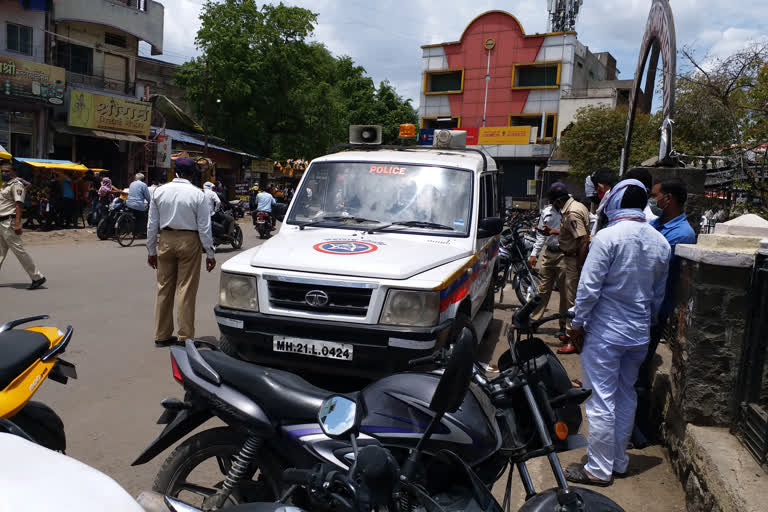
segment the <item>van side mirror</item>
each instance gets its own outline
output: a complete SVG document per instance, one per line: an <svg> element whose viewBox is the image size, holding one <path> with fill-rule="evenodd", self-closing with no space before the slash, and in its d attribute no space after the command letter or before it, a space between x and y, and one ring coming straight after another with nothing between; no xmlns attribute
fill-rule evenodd
<svg viewBox="0 0 768 512"><path fill-rule="evenodd" d="M478 238L488 238L500 234L504 227L504 223L501 217L487 217L480 220L478 227Z"/></svg>

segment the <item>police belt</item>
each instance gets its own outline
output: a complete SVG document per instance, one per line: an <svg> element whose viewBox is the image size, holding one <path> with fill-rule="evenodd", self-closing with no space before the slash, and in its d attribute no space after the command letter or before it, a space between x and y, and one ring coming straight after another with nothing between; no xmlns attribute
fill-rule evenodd
<svg viewBox="0 0 768 512"><path fill-rule="evenodd" d="M11 215L0 216L0 222L4 221L8 219L15 217L15 214L11 214Z"/></svg>
<svg viewBox="0 0 768 512"><path fill-rule="evenodd" d="M198 230L182 229L177 229L169 227L165 227L161 229L164 231L184 232L187 232L198 233Z"/></svg>

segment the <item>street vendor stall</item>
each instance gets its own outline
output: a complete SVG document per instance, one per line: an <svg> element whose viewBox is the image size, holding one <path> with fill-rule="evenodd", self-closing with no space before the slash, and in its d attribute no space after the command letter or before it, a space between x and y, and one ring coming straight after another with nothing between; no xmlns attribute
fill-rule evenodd
<svg viewBox="0 0 768 512"><path fill-rule="evenodd" d="M30 228L40 227L50 229L72 226L77 227L77 218L83 218L83 213L85 202L82 192L82 185L86 186L85 192L87 196L87 183L81 183L84 175L90 169L84 165L65 160L58 160L23 158L16 158L19 176L30 183L27 189L25 205L25 227Z"/></svg>

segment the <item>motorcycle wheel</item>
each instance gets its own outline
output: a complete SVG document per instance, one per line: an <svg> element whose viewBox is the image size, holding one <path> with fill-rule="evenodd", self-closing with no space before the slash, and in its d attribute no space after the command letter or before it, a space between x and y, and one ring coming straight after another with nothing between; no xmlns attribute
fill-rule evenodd
<svg viewBox="0 0 768 512"><path fill-rule="evenodd" d="M118 243L123 247L127 247L131 246L135 239L134 228L134 221L131 215L123 213L118 219L116 223L116 234Z"/></svg>
<svg viewBox="0 0 768 512"><path fill-rule="evenodd" d="M607 497L589 489L578 487L569 487L578 494L582 501L584 506L584 510L590 512L625 512L623 508ZM531 498L520 508L518 512L529 512L558 510L557 489L551 489L535 495Z"/></svg>
<svg viewBox="0 0 768 512"><path fill-rule="evenodd" d="M527 272L521 275L519 274L515 276L515 286L514 286L516 295L521 304L525 304L537 294L542 280L539 274L535 273L527 273Z"/></svg>
<svg viewBox="0 0 768 512"><path fill-rule="evenodd" d="M100 240L105 240L109 239L111 235L111 231L108 219L108 217L103 217L98 223L96 232L97 236Z"/></svg>
<svg viewBox="0 0 768 512"><path fill-rule="evenodd" d="M193 435L175 448L163 464L157 475L153 485L153 491L176 498L181 501L202 510L211 510L203 505L204 499L216 493L221 487L235 457L240 451L247 437L245 433L231 427L218 427ZM273 502L279 498L281 470L275 460L262 448L260 459L249 467L249 479L239 483L227 500L225 507L244 503L259 502ZM202 485L188 480L193 473L195 480L205 479L208 484Z"/></svg>
<svg viewBox="0 0 768 512"><path fill-rule="evenodd" d="M12 422L20 428L39 444L51 450L65 453L66 447L66 438L63 421L51 408L40 402L34 401L30 401L15 415L11 418Z"/></svg>
<svg viewBox="0 0 768 512"><path fill-rule="evenodd" d="M239 225L236 223L233 229L232 240L232 247L236 250L241 248L243 243L243 233Z"/></svg>

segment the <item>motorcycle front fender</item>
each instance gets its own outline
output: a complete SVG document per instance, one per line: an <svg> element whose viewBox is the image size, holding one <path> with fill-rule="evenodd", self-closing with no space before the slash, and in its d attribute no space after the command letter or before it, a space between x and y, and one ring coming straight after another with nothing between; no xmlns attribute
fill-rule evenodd
<svg viewBox="0 0 768 512"><path fill-rule="evenodd" d="M159 435L139 456L130 466L142 465L151 460L166 449L177 442L213 416L209 410L203 409L182 409L177 412L175 416Z"/></svg>
<svg viewBox="0 0 768 512"><path fill-rule="evenodd" d="M569 489L575 492L581 499L584 505L583 510L589 511L592 510L604 512L624 512L623 508L605 496L589 489L577 487L569 487ZM561 509L558 500L558 493L559 489L554 488L537 494L528 500L517 512L550 512Z"/></svg>

